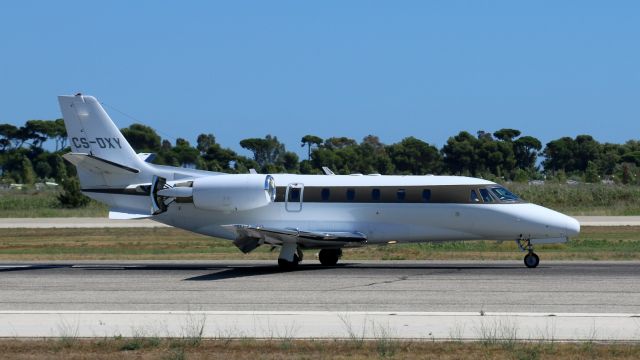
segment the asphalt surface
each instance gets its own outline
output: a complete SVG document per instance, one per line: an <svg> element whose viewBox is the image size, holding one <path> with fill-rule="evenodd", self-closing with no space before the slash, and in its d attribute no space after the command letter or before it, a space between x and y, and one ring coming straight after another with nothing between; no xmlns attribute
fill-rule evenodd
<svg viewBox="0 0 640 360"><path fill-rule="evenodd" d="M333 268L320 267L316 260L307 260L294 272L281 272L273 262L255 261L157 262L76 262L0 263L0 311L14 310L27 311L35 310L164 311L181 310L198 311L317 311L517 312L614 313L640 313L640 262L547 262L541 252L541 265L535 269L527 269L521 262L505 261L476 262L468 261L362 261L346 263Z"/></svg>

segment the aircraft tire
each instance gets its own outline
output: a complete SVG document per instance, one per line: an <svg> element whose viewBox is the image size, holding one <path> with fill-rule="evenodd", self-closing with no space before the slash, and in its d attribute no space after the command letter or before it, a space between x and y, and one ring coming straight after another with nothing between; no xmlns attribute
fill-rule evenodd
<svg viewBox="0 0 640 360"><path fill-rule="evenodd" d="M535 253L531 252L524 257L524 263L526 267L531 268L536 268L539 264L540 261L538 256Z"/></svg>
<svg viewBox="0 0 640 360"><path fill-rule="evenodd" d="M340 249L321 249L318 255L320 263L324 266L335 266L342 255L342 250Z"/></svg>

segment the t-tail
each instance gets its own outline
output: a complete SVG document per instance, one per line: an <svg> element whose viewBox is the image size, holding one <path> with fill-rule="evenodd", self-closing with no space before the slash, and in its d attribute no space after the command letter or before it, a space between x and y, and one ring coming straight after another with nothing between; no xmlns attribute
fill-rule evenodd
<svg viewBox="0 0 640 360"><path fill-rule="evenodd" d="M79 94L74 96L59 96L59 102L63 116L72 152L65 155L66 159L77 166L82 188L112 187L132 184L135 179L143 176L147 169L145 163L136 153L110 118L98 101L93 97ZM151 175L146 175L146 182L150 179Z"/></svg>
<svg viewBox="0 0 640 360"><path fill-rule="evenodd" d="M150 216L153 212L149 196L152 179L167 175L167 171L145 162L143 153L139 157L95 97L78 94L74 96L58 96L72 152L64 155L64 158L76 166L83 193L99 201L109 204L111 208L110 217L121 218L138 218Z"/></svg>

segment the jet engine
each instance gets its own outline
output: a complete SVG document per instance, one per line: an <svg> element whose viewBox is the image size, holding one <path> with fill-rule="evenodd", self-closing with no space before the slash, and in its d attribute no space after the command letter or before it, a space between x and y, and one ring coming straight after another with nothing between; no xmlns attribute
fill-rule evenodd
<svg viewBox="0 0 640 360"><path fill-rule="evenodd" d="M220 175L197 178L193 180L193 202L195 207L206 210L221 211L241 211L250 210L266 206L275 200L276 191L275 182L272 176L268 175L252 174L231 174L229 175Z"/></svg>
<svg viewBox="0 0 640 360"><path fill-rule="evenodd" d="M230 174L226 175L219 175L197 178L191 181L177 183L168 183L165 178L154 176L150 190L150 195L152 203L152 214L158 214L164 212L172 202L193 203L196 208L215 211L244 211L259 208L267 205L275 200L276 192L275 182L272 176L256 174Z"/></svg>

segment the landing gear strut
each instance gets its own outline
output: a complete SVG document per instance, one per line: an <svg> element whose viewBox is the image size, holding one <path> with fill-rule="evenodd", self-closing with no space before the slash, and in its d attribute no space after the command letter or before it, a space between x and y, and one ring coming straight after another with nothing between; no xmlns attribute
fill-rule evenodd
<svg viewBox="0 0 640 360"><path fill-rule="evenodd" d="M320 263L325 266L335 266L342 255L342 249L321 249L318 255Z"/></svg>
<svg viewBox="0 0 640 360"><path fill-rule="evenodd" d="M301 249L294 243L290 244L283 244L281 248L280 254L278 259L278 263L279 267L283 270L289 271L295 269L298 265L303 259L303 253Z"/></svg>
<svg viewBox="0 0 640 360"><path fill-rule="evenodd" d="M523 238L517 240L517 244L522 251L527 251L528 253L524 258L524 263L526 267L531 268L536 268L539 264L540 260L538 256L534 253L533 249L533 245L531 244L530 239L521 239Z"/></svg>

